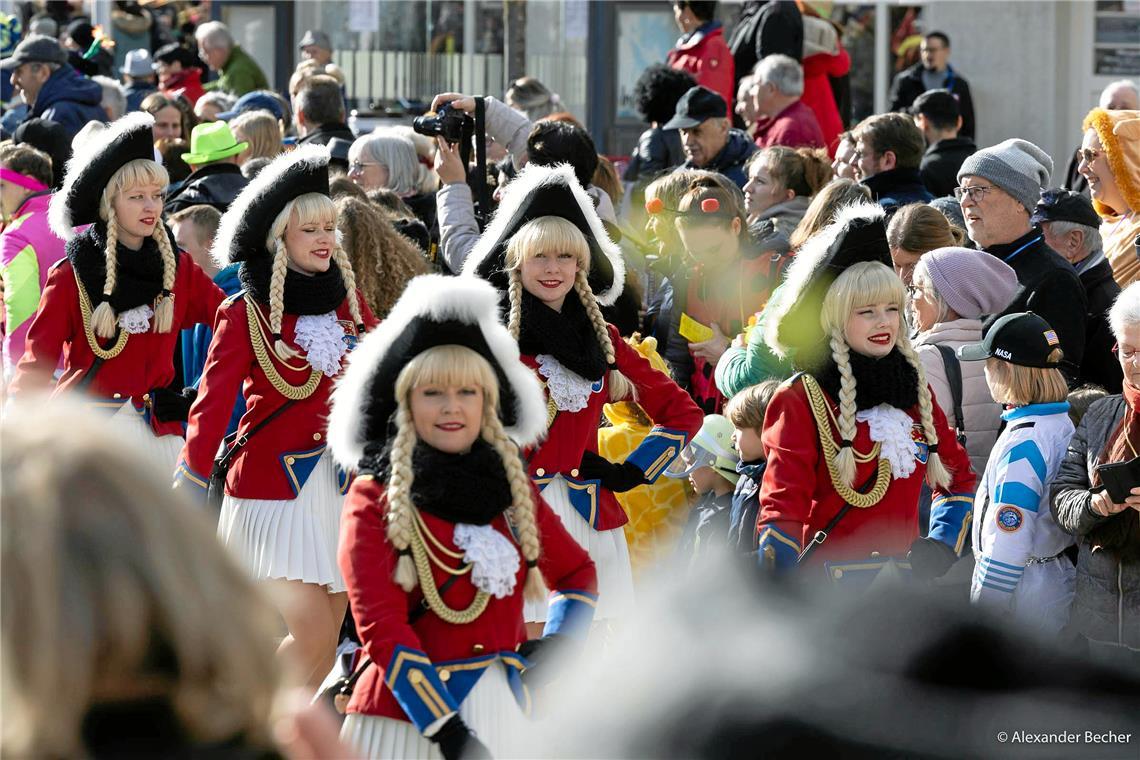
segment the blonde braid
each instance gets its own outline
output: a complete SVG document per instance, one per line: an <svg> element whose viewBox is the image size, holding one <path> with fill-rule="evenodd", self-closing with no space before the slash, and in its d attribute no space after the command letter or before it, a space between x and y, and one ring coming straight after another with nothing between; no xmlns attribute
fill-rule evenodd
<svg viewBox="0 0 1140 760"><path fill-rule="evenodd" d="M608 365L612 367L616 364L616 354L605 318L588 283L586 270L579 268L576 274L574 288L591 321ZM616 369L612 369L608 374L609 401L637 400L636 390L631 381Z"/></svg>
<svg viewBox="0 0 1140 760"><path fill-rule="evenodd" d="M857 432L856 421L856 382L850 366L849 355L849 347L843 337L842 331L837 328L832 330L830 342L832 357L840 374L841 382L838 402L840 410L837 421L842 442L840 450L836 457L836 469L844 485L853 487L856 469L853 444Z"/></svg>
<svg viewBox="0 0 1140 760"><path fill-rule="evenodd" d="M360 309L359 299L357 293L357 287L355 275L348 256L339 244L334 247L333 257L339 267L342 279L346 287L349 310L356 328L363 335L364 325Z"/></svg>
<svg viewBox="0 0 1140 760"><path fill-rule="evenodd" d="M299 357L300 353L288 345L281 336L284 307L284 290L287 268L288 256L283 239L279 237L276 242L276 251L273 262L270 283L270 326L273 331L274 349L279 358L287 360Z"/></svg>
<svg viewBox="0 0 1140 760"><path fill-rule="evenodd" d="M484 402L483 438L495 448L503 463L512 494L512 502L509 518L517 534L527 568L524 592L524 597L535 602L546 598L547 592L537 565L540 547L530 480L522 465L517 446L507 435L498 417L495 404Z"/></svg>
<svg viewBox="0 0 1140 760"><path fill-rule="evenodd" d="M152 331L160 333L170 333L173 327L174 299L173 289L175 281L177 261L175 253L170 243L169 235L164 224L160 219L153 233L153 237L161 254L163 262L163 277L162 290L156 307Z"/></svg>
<svg viewBox="0 0 1140 760"><path fill-rule="evenodd" d="M397 412L397 431L390 453L390 476L387 486L388 514L387 538L398 554L393 580L406 592L411 592L419 582L410 549L413 531L413 506L410 495L414 475L412 467L412 451L416 436L411 414L406 405L400 402Z"/></svg>
<svg viewBox="0 0 1140 760"><path fill-rule="evenodd" d="M900 334L897 345L900 352L917 372L920 419L924 435L930 447L926 469L926 479L931 488L947 488L950 484L953 476L943 462L938 451L939 438L933 420L932 406L933 402L922 364L915 350L906 337Z"/></svg>
<svg viewBox="0 0 1140 760"><path fill-rule="evenodd" d="M518 269L510 269L508 275L508 299L510 307L507 328L512 337L517 341L520 333L521 315L522 286L520 273Z"/></svg>
<svg viewBox="0 0 1140 760"><path fill-rule="evenodd" d="M105 261L106 273L102 295L103 299L93 311L91 321L93 330L99 338L112 338L116 332L118 316L109 302L110 297L116 287L117 275L117 223L113 205L108 209L107 220L107 243L105 249Z"/></svg>

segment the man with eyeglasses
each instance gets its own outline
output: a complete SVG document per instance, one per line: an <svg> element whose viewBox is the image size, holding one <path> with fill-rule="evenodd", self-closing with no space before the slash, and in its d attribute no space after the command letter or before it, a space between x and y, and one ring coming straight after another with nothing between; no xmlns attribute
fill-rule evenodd
<svg viewBox="0 0 1140 760"><path fill-rule="evenodd" d="M1048 185L1053 166L1052 159L1035 144L1020 139L1011 139L979 151L966 159L958 173L959 186L954 190L961 206L968 233L978 248L1005 261L1017 274L1019 287L1013 301L1001 314L1032 311L1043 317L1058 334L1065 359L1062 370L1073 387L1079 383L1086 339L1087 305L1084 289L1072 265L1046 244L1042 230L1030 219L1042 193Z"/></svg>
<svg viewBox="0 0 1140 760"><path fill-rule="evenodd" d="M968 82L949 64L950 50L950 39L944 32L934 31L924 36L920 46L921 61L897 74L892 82L890 110L895 111L906 111L922 93L935 89L946 89L958 99L962 123L959 135L973 140L975 132L975 116Z"/></svg>

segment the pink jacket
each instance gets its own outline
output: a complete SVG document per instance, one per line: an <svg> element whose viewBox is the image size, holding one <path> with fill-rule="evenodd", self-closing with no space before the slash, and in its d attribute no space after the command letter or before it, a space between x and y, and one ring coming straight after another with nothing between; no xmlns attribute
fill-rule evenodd
<svg viewBox="0 0 1140 760"><path fill-rule="evenodd" d="M3 278L4 288L3 307L4 311L3 361L4 383L10 379L18 362L24 351L25 336L39 305L40 296L51 267L65 256L65 242L51 231L48 220L48 206L51 195L47 192L27 198L0 235L0 274Z"/></svg>

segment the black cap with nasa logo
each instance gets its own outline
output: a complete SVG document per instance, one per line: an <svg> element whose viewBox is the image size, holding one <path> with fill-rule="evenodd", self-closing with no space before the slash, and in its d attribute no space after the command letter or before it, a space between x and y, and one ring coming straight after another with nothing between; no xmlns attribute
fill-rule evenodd
<svg viewBox="0 0 1140 760"><path fill-rule="evenodd" d="M959 358L965 361L977 361L993 357L1021 366L1040 368L1059 368L1062 363L1049 361L1050 355L1061 346L1056 333L1043 318L1031 311L1006 315L993 322L981 343L968 344L957 349Z"/></svg>

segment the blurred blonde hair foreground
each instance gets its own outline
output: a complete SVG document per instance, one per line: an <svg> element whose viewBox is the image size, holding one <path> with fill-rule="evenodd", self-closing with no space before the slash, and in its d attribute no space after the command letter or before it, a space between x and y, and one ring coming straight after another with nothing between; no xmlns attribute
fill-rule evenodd
<svg viewBox="0 0 1140 760"><path fill-rule="evenodd" d="M74 400L21 399L0 423L0 473L4 486L0 554L0 697L4 705L0 755L26 757L75 757L87 755L81 735L84 717L98 705L166 702L186 741L196 745L235 741L244 746L270 748L269 719L278 684L274 650L275 613L217 541L208 519L172 491L167 476L146 466L147 455L114 435L104 420ZM152 729L140 724L140 735Z"/></svg>

